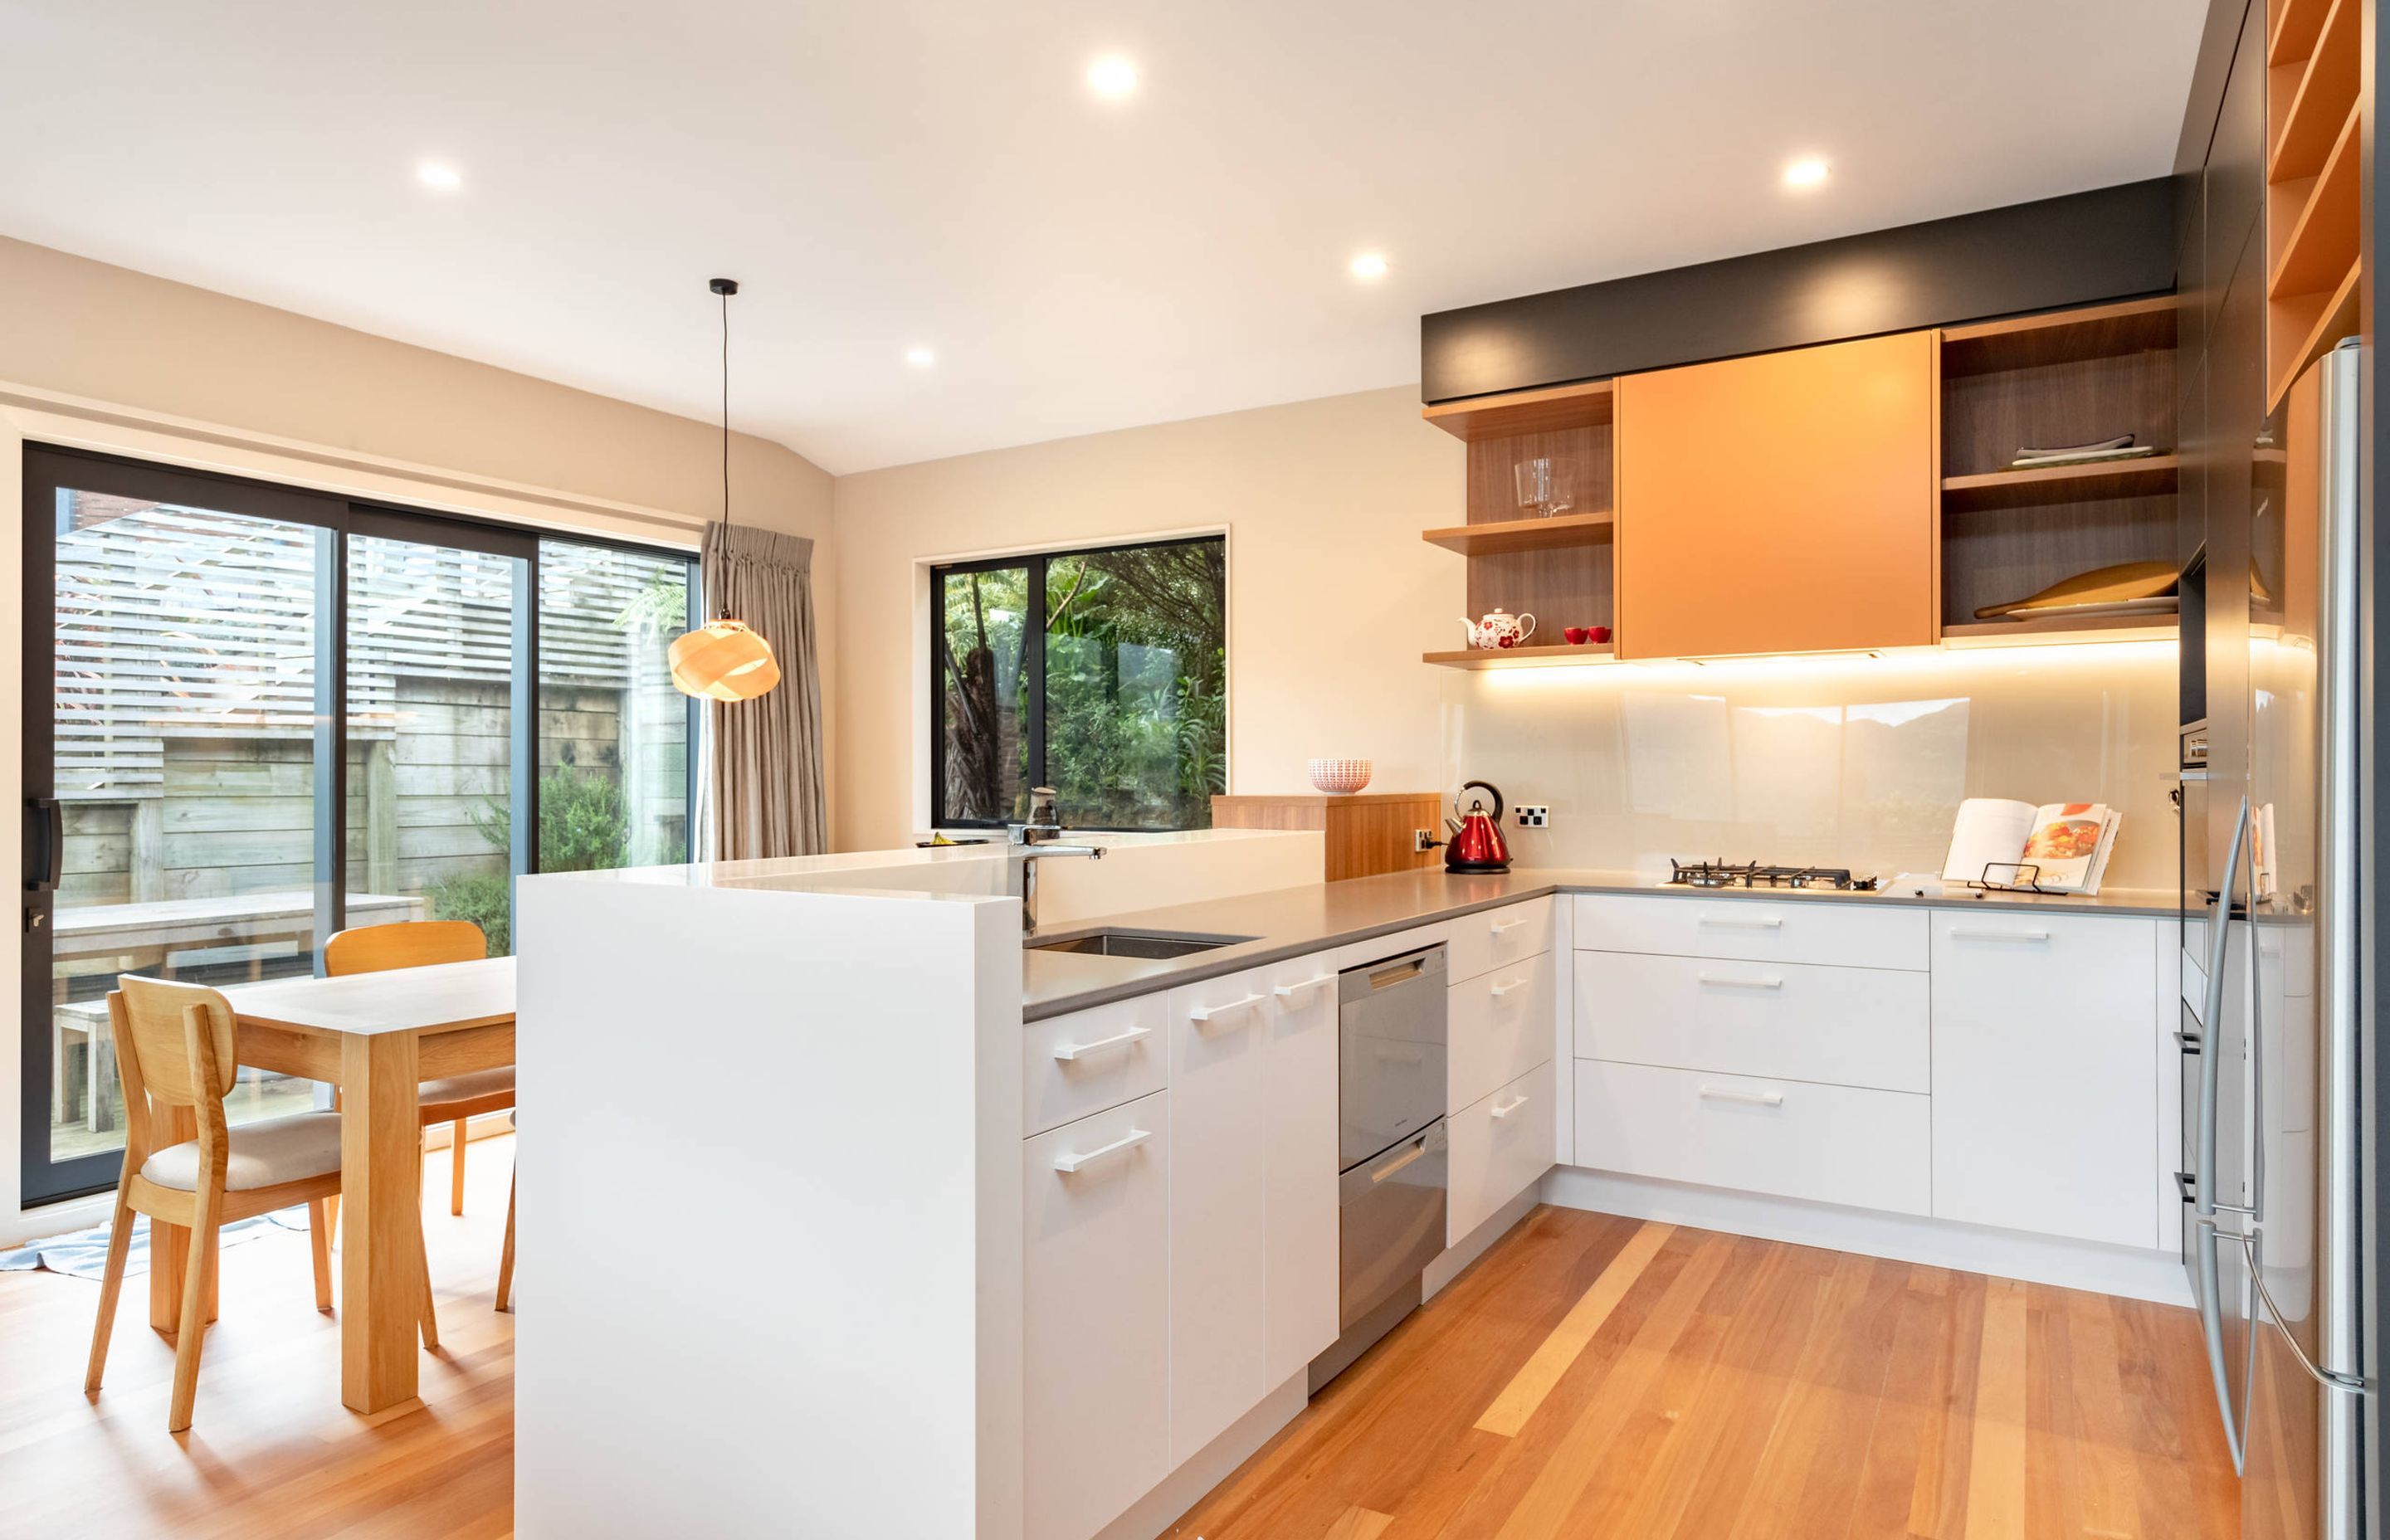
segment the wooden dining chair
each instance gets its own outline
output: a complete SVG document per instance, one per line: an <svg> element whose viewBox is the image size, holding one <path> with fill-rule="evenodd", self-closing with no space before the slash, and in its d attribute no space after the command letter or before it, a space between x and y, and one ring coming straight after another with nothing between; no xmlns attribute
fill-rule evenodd
<svg viewBox="0 0 2390 1540"><path fill-rule="evenodd" d="M326 971L335 976L481 959L488 956L485 935L476 924L460 920L417 920L351 928L336 933L325 944ZM515 1070L508 1066L430 1080L419 1085L420 1121L426 1128L444 1123L451 1124L451 1213L462 1215L465 1187L468 1123L471 1117L512 1109L515 1103Z"/></svg>
<svg viewBox="0 0 2390 1540"><path fill-rule="evenodd" d="M190 1231L176 1331L176 1354L167 1427L177 1433L191 1425L200 1350L214 1289L219 1226L303 1202L309 1204L316 1306L328 1312L332 1304L326 1203L341 1186L341 1121L338 1114L310 1111L228 1128L224 1101L234 1087L237 1061L234 1012L223 995L206 987L124 976L107 1000L127 1114L124 1153L85 1383L86 1393L99 1390L136 1212L152 1221L152 1266L162 1266L171 1253L159 1226L178 1226Z"/></svg>

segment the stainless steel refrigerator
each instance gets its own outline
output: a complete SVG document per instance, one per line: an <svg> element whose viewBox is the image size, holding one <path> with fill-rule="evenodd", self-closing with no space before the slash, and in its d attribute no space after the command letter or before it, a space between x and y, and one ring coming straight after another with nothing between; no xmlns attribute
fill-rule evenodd
<svg viewBox="0 0 2390 1540"><path fill-rule="evenodd" d="M2184 648L2204 675L2200 719L2186 726L2184 764L2185 1008L2183 1024L2184 1249L2225 1431L2243 1473L2242 1535L2355 1540L2363 1521L2362 1420L2373 1408L2360 1375L2363 1218L2360 999L2371 975L2364 953L2362 776L2370 773L2371 684L2364 669L2371 540L2361 520L2362 353L2354 340L2330 352L2294 384L2248 458L2247 500L2209 498L2204 544L2186 572Z"/></svg>

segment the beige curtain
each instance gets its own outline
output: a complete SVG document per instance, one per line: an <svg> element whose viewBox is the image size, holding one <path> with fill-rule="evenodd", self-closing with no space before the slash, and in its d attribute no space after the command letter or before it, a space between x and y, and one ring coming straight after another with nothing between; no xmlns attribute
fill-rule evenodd
<svg viewBox="0 0 2390 1540"><path fill-rule="evenodd" d="M708 522L701 547L701 579L707 612L742 620L773 648L782 673L781 685L759 698L738 702L709 702L705 817L713 859L732 860L819 853L827 851L820 694L810 571L813 540L758 529Z"/></svg>

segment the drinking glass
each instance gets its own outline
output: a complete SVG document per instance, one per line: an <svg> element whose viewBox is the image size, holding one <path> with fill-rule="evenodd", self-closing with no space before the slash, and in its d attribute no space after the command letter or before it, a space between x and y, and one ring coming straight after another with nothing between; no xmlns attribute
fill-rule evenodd
<svg viewBox="0 0 2390 1540"><path fill-rule="evenodd" d="M1538 517L1550 517L1573 507L1573 465L1568 459L1538 456L1514 462L1514 483L1518 506Z"/></svg>

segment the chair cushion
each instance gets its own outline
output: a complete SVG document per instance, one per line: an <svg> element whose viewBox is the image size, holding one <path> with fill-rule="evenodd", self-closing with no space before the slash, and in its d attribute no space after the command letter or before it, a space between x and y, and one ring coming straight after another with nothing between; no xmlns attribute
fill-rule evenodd
<svg viewBox="0 0 2390 1540"><path fill-rule="evenodd" d="M251 1190L336 1172L341 1168L341 1114L311 1111L235 1126L230 1131L225 1183L227 1190ZM188 1191L197 1189L199 1167L199 1146L194 1140L159 1150L147 1159L139 1174L161 1187Z"/></svg>
<svg viewBox="0 0 2390 1540"><path fill-rule="evenodd" d="M437 1104L476 1099L496 1094L511 1094L515 1084L515 1070L511 1065L425 1081L418 1087L418 1101L428 1113Z"/></svg>

